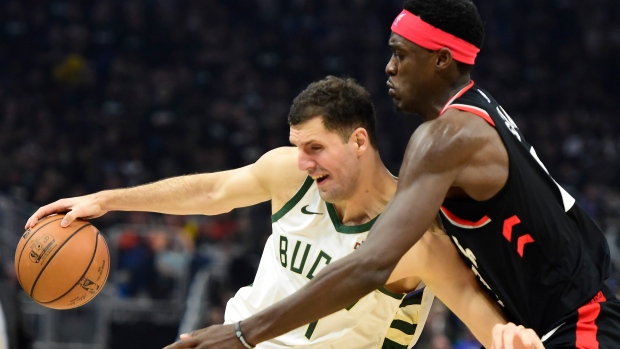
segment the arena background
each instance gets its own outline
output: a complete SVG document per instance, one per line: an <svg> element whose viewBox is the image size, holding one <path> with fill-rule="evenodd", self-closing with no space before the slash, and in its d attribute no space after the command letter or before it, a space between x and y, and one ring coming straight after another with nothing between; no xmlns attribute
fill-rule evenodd
<svg viewBox="0 0 620 349"><path fill-rule="evenodd" d="M138 213L113 213L92 221L105 235L112 252L112 274L102 293L89 305L70 311L52 311L32 303L15 284L13 261L15 246L28 216L39 206L63 197L85 194L104 189L137 185L170 176L234 168L253 162L262 152L288 143L287 111L292 98L311 82L329 74L355 78L371 92L378 112L380 151L389 168L397 174L407 140L419 122L417 117L395 113L386 90L384 68L390 54L387 45L389 26L402 7L401 0L287 0L124 0L72 1L0 0L0 255L2 286L11 286L20 301L9 317L19 317L21 348L68 349L159 348L175 340L178 331L221 322L224 303L237 288L252 282L254 270L270 228L270 209L267 204L215 217L180 217ZM620 2L611 0L476 0L486 25L487 37L473 73L474 80L493 93L522 130L556 180L594 217L609 239L616 275L608 282L617 291L620 152L619 102ZM418 348L478 348L460 322L437 301Z"/></svg>

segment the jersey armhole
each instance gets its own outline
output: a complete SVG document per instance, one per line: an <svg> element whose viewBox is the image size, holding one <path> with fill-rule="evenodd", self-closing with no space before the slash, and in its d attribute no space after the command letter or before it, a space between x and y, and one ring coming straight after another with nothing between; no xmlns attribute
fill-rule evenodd
<svg viewBox="0 0 620 349"><path fill-rule="evenodd" d="M484 109L476 107L471 105L459 104L451 104L445 108L445 110L450 109L455 109L471 113L481 117L482 118L488 123L494 127L495 127L495 123L491 117Z"/></svg>

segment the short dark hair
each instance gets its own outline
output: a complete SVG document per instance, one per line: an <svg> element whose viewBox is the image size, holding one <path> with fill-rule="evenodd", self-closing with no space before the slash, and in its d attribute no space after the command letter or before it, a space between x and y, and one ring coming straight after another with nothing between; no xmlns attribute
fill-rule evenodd
<svg viewBox="0 0 620 349"><path fill-rule="evenodd" d="M403 7L408 11L418 16L424 21L429 24L468 42L479 48L483 45L485 33L483 22L474 3L470 0L405 0ZM472 66L459 62L465 68Z"/></svg>
<svg viewBox="0 0 620 349"><path fill-rule="evenodd" d="M367 131L372 146L377 148L376 137L376 122L375 109L368 92L352 78L340 78L333 76L328 76L323 79L312 83L294 99L288 117L288 121L291 126L299 125L315 117L321 116L326 130L338 133L345 142L356 128L361 127Z"/></svg>

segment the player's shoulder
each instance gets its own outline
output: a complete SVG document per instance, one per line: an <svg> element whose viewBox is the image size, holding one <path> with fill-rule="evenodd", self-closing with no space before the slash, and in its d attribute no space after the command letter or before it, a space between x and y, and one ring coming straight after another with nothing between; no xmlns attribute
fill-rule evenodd
<svg viewBox="0 0 620 349"><path fill-rule="evenodd" d="M273 198L279 197L284 198L292 196L303 183L307 176L306 172L299 170L297 163L298 151L296 147L280 147L269 151L259 158L254 165L253 170L262 180L268 186Z"/></svg>
<svg viewBox="0 0 620 349"><path fill-rule="evenodd" d="M485 135L490 132L494 132L493 127L484 119L474 112L456 108L448 108L437 118L425 123L434 137L445 141L456 140L460 141L475 140L481 135Z"/></svg>
<svg viewBox="0 0 620 349"><path fill-rule="evenodd" d="M261 162L266 163L283 165L289 167L296 165L296 159L298 151L296 147L288 146L283 146L270 150L261 156L257 162Z"/></svg>
<svg viewBox="0 0 620 349"><path fill-rule="evenodd" d="M449 162L452 160L457 162L462 161L469 156L474 154L488 143L496 132L485 120L474 114L466 111L455 109L447 109L440 117L423 123L413 135L409 145L409 151L421 160L434 161L441 160Z"/></svg>

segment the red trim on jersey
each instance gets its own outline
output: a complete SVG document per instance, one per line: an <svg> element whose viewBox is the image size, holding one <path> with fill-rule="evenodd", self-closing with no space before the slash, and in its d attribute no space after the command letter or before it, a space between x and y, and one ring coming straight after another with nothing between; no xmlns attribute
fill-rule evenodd
<svg viewBox="0 0 620 349"><path fill-rule="evenodd" d="M521 222L519 218L515 215L512 216L504 220L503 229L503 236L510 242L512 239L512 229L513 227Z"/></svg>
<svg viewBox="0 0 620 349"><path fill-rule="evenodd" d="M578 320L576 326L576 340L575 345L577 349L599 349L599 343L596 338L598 328L595 321L600 313L600 303L607 300L600 290L588 304L584 305L578 309Z"/></svg>
<svg viewBox="0 0 620 349"><path fill-rule="evenodd" d="M529 233L525 235L521 236L517 239L517 252L519 253L520 257L523 257L524 248L525 244L534 242L534 240Z"/></svg>
<svg viewBox="0 0 620 349"><path fill-rule="evenodd" d="M471 113L479 116L489 123L490 124L495 127L495 123L494 122L488 113L484 110L480 108L474 106L459 104L452 104L448 106L443 110L452 109L456 109Z"/></svg>
<svg viewBox="0 0 620 349"><path fill-rule="evenodd" d="M460 97L475 84L473 80L470 80L469 84L467 85L462 89L454 96L449 100L440 112L439 115L441 116L445 111L450 104L455 100Z"/></svg>
<svg viewBox="0 0 620 349"><path fill-rule="evenodd" d="M462 228L469 229L474 229L479 228L491 222L491 219L486 215L476 222L471 221L458 217L442 206L440 209L446 218L454 225Z"/></svg>

